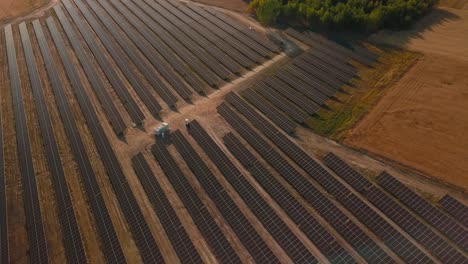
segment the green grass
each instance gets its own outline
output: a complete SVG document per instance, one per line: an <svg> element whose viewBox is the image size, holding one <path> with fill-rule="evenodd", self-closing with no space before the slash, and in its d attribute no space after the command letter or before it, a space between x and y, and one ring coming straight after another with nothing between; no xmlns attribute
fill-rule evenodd
<svg viewBox="0 0 468 264"><path fill-rule="evenodd" d="M347 131L351 128L366 114L385 93L385 91L397 81L421 55L418 53L401 50L390 49L388 50L376 50L380 55L380 62L375 68L367 68L358 64L360 79L355 79L351 86L346 86L342 91L337 93L336 100L329 101L327 105L329 109L322 109L316 117L312 117L307 121L307 125L316 133L323 136L331 138L338 141L343 138Z"/></svg>

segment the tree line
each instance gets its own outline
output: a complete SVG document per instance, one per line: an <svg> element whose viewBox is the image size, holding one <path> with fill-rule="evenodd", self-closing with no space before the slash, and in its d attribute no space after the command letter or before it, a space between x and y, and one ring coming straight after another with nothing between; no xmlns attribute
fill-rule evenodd
<svg viewBox="0 0 468 264"><path fill-rule="evenodd" d="M428 12L438 0L254 0L250 3L249 8L254 11L261 22L267 24L273 24L277 22L298 24L307 27L323 27L338 30L351 30L371 32L381 28L403 28L409 26L416 20Z"/></svg>

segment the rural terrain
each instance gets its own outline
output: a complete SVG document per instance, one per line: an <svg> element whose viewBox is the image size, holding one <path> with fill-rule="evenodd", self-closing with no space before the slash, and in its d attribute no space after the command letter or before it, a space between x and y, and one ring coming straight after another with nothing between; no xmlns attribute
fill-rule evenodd
<svg viewBox="0 0 468 264"><path fill-rule="evenodd" d="M468 67L467 11L462 1L445 1L409 30L396 32L384 31L360 40L289 28L275 29L259 24L249 12L245 1L109 0L63 0L56 2L23 4L0 0L9 9L0 19L0 159L0 263L468 263L468 250L467 141L462 132L467 131Z"/></svg>

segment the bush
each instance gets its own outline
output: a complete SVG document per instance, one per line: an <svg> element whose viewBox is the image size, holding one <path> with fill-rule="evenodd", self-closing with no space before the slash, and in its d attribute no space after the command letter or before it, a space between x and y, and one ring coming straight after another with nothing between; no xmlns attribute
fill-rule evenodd
<svg viewBox="0 0 468 264"><path fill-rule="evenodd" d="M374 31L383 27L392 28L403 28L409 26L417 19L427 13L436 2L436 0L282 0L253 0L250 5L251 10L255 11L259 19L262 23L271 24L277 22L275 21L298 23L306 27L317 26L341 30L349 29L363 31Z"/></svg>

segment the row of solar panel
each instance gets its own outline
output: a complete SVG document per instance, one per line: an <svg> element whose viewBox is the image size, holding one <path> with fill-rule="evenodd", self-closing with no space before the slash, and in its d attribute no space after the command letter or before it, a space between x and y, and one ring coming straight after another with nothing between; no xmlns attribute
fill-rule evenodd
<svg viewBox="0 0 468 264"><path fill-rule="evenodd" d="M265 56L278 51L270 42L264 40L268 49L251 39L261 40L258 36L254 38L241 32L203 9L195 6L186 5L173 6L178 2L156 1L104 1L100 0L84 2L77 0L74 2L119 67L132 85L153 116L156 116L161 108L151 95L128 68L128 58L124 56L120 48L126 53L162 99L171 107L176 105L177 98L166 85L151 70L151 64L177 92L184 99L189 100L192 93L186 83L201 94L206 92L206 83L215 86L219 84L219 76L224 79L228 79L229 71L238 72L240 67L234 60L239 52L233 52L234 48L249 49L248 44L255 48ZM122 81L115 74L99 47L93 39L88 28L84 25L70 1L65 1L64 5L71 16L110 82L135 123L141 123L142 119L141 110L136 106L126 90L122 88ZM114 110L115 106L107 100L108 94L102 89L95 89L116 132L121 133L124 127L120 117ZM96 75L92 73L90 66L85 66L85 70L96 85L100 83ZM103 29L103 24L119 44L112 43ZM68 23L60 8L56 7L61 23ZM78 41L71 41L76 51L81 54L82 47ZM134 44L148 60L144 60L134 51ZM212 33L199 26L201 22L205 26L209 25L213 28ZM71 27L63 26L67 33L76 37ZM90 58L83 56L78 56L84 64L88 64ZM228 40L232 40L233 47L226 45ZM101 22L100 24L92 14L93 12ZM193 31L189 27L197 29L196 35ZM212 46L214 51L206 48ZM203 81L198 78L197 74L202 77ZM231 58L224 53L230 53ZM253 65L248 62L248 68ZM120 28L125 34L116 29ZM169 12L162 12L165 8ZM237 39L229 35L234 34ZM222 62L227 65L223 67ZM182 76L185 82L181 81Z"/></svg>
<svg viewBox="0 0 468 264"><path fill-rule="evenodd" d="M105 205L97 182L88 157L85 151L83 142L78 132L77 125L74 120L70 106L66 99L66 94L63 88L62 80L58 77L59 75L40 22L36 19L33 23L35 33L42 56L56 100L58 109L64 125L66 135L70 142L70 146L77 163L81 178L84 185L84 189L89 202L91 210L95 218L96 227L102 242L104 255L110 261L118 263L122 263L124 259L123 253L120 248L115 231L112 226L109 214Z"/></svg>
<svg viewBox="0 0 468 264"><path fill-rule="evenodd" d="M13 33L12 26L8 25L5 29L6 46L8 63L8 69L12 94L16 136L18 159L23 191L24 210L26 219L26 225L28 236L30 243L30 253L31 259L35 259L37 263L48 263L48 252L39 202L38 192L33 164L30 142L26 120L26 116L22 92L22 83L19 74L19 70L17 60L17 55Z"/></svg>
<svg viewBox="0 0 468 264"><path fill-rule="evenodd" d="M157 216L165 230L168 237L174 249L183 263L202 263L201 257L196 250L194 245L181 223L175 211L164 193L160 184L156 181L152 172L141 153L132 159L133 167L149 200L151 203ZM170 179L174 175L173 168L173 164L168 161L169 157L167 152L161 142L151 148L152 152L158 160L165 173L166 173Z"/></svg>
<svg viewBox="0 0 468 264"><path fill-rule="evenodd" d="M263 81L244 92L243 96L267 116L277 125L285 131L289 133L293 132L295 128L293 120L303 125L309 117L308 115L314 115L327 100L332 97L358 73L355 67L348 64L348 60L356 54L335 43L331 45L327 39L327 54L320 50L314 50L307 52L296 58L292 62L276 72L273 76L266 77ZM294 36L302 34L296 32L290 34ZM354 54L353 56L343 55L342 53ZM332 54L331 49L338 50ZM250 91L254 89L257 93ZM316 38L322 38L317 35ZM345 50L348 52L341 52Z"/></svg>
<svg viewBox="0 0 468 264"><path fill-rule="evenodd" d="M392 199L390 194L383 191L335 155L330 153L323 160L333 171L366 197L385 214L418 241L421 245L425 247L444 263L466 263L468 260L463 254L463 250L461 252L447 242L445 238L441 236L428 227L432 223L429 221L426 223L414 216L410 211L403 207L400 203L406 204L410 208L417 213L417 206L424 203L426 207L432 207L431 212L435 215L439 215L443 214L412 191L385 172L381 174L378 178L381 185L392 193L398 200ZM455 223L454 229L456 229L463 234L467 231ZM445 215L444 219L453 224L455 222ZM435 228L446 234L452 234L440 230L440 226L434 225ZM465 234L461 241L466 241L467 237ZM461 249L463 248L463 243L457 243ZM424 214L419 216L427 220ZM410 201L409 197L414 199ZM405 198L403 194L407 195Z"/></svg>
<svg viewBox="0 0 468 264"><path fill-rule="evenodd" d="M274 210L262 196L261 196L236 167L223 151L209 138L209 148L202 146L202 148L206 149L207 155L212 159L223 175L234 188L250 209L270 233L277 242L285 251L295 263L307 263L314 262L315 258L306 247L294 234L288 227L284 221L276 214Z"/></svg>
<svg viewBox="0 0 468 264"><path fill-rule="evenodd" d="M321 185L372 231L385 242L385 244L404 260L409 262L413 261L417 262L430 263L431 259L427 256L390 224L378 213L341 183L338 181L309 156L279 131L244 102L243 106L239 104L235 105L236 109L242 113L251 123L276 145L299 166ZM275 160L271 165L273 166L279 161ZM284 174L289 172L285 171L279 174ZM266 151L267 155L268 153L272 151Z"/></svg>
<svg viewBox="0 0 468 264"><path fill-rule="evenodd" d="M26 24L23 21L19 26L22 44L28 72L30 85L33 93L35 105L39 119L39 127L43 139L46 158L48 164L57 205L59 220L62 229L65 252L68 260L72 262L82 262L86 261L86 257L72 203L60 157L58 146L55 136L51 118L47 106L33 50Z"/></svg>
<svg viewBox="0 0 468 264"><path fill-rule="evenodd" d="M163 146L159 145L157 148L158 153L162 153L162 155L155 156L166 175L187 209L198 228L203 235L219 261L223 263L241 263L241 261L237 254L224 235L220 228L203 203L197 193L190 184L188 180L177 164L175 160ZM183 149L185 149L186 140L180 132L178 131L171 134L171 140L178 149L182 149L180 152L186 153Z"/></svg>
<svg viewBox="0 0 468 264"><path fill-rule="evenodd" d="M224 218L229 224L238 237L255 261L261 263L281 263L259 234L251 223L236 204L225 189L216 178L201 158L190 145L186 145L186 149L191 152L186 152L184 158L198 180L212 200L217 206ZM190 133L197 143L213 161L216 156L216 144L197 121L190 122Z"/></svg>
<svg viewBox="0 0 468 264"><path fill-rule="evenodd" d="M305 178L267 142L258 134L230 108L226 105L221 105L218 111L228 122L271 166L277 170L279 174L309 202L311 206L335 228L351 245L355 247L358 252L373 262L389 262L388 256L357 226L344 214L323 194L311 183ZM289 212L292 217L303 230L317 244L319 248L323 247L328 248L334 240L324 229L319 229L320 225L308 214L304 213L300 214L294 211L289 210ZM316 238L320 237L328 237L328 241L321 241ZM314 233L314 229L323 234L320 236ZM344 258L345 262L351 260ZM301 207L296 206L297 211ZM332 256L337 254L331 253ZM288 211L288 207L284 209Z"/></svg>
<svg viewBox="0 0 468 264"><path fill-rule="evenodd" d="M49 17L46 21L52 37L65 69L74 90L77 100L92 136L95 145L103 164L120 205L120 206L129 226L141 255L144 261L152 261L161 262L162 258L153 237L146 236L151 233L147 224L123 173L119 163L105 134L99 119L84 89L83 85L78 76L76 66L72 63L68 54L66 51L65 44L56 26L53 18ZM119 258L119 262L124 260Z"/></svg>

